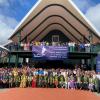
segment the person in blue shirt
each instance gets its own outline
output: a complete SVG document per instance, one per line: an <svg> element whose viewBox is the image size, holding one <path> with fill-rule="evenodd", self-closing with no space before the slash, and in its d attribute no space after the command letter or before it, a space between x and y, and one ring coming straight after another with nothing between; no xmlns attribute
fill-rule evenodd
<svg viewBox="0 0 100 100"><path fill-rule="evenodd" d="M38 71L39 76L40 75L44 75L44 72L42 68L41 67Z"/></svg>
<svg viewBox="0 0 100 100"><path fill-rule="evenodd" d="M83 43L81 43L79 47L80 48L80 52L84 52L85 50L85 44Z"/></svg>

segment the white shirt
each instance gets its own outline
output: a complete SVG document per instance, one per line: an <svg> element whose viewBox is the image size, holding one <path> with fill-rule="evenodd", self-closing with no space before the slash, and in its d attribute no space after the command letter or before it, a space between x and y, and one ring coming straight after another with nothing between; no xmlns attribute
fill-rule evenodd
<svg viewBox="0 0 100 100"><path fill-rule="evenodd" d="M44 75L46 75L47 74L48 76L48 72L46 71L44 71Z"/></svg>
<svg viewBox="0 0 100 100"><path fill-rule="evenodd" d="M97 78L100 79L100 75L96 75Z"/></svg>
<svg viewBox="0 0 100 100"><path fill-rule="evenodd" d="M87 47L90 47L90 44L88 43L84 45Z"/></svg>
<svg viewBox="0 0 100 100"><path fill-rule="evenodd" d="M61 72L61 76L62 74L65 78L66 76L66 72Z"/></svg>

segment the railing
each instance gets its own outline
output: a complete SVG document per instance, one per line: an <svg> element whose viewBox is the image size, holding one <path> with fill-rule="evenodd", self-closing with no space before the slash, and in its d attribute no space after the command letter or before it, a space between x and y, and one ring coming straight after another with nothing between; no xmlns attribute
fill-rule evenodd
<svg viewBox="0 0 100 100"><path fill-rule="evenodd" d="M82 46L78 45L71 46L67 45L56 45L59 46L68 46L69 52L86 52L84 53L96 52L100 51L100 44L99 46L95 45L85 46L80 45ZM7 48L11 51L17 51L15 52L20 51L32 51L32 46L34 45L30 44L27 44L23 45L25 44L21 45L15 44L16 45L11 45ZM49 46L56 46L54 45L46 45ZM38 45L37 44L37 46L38 46Z"/></svg>

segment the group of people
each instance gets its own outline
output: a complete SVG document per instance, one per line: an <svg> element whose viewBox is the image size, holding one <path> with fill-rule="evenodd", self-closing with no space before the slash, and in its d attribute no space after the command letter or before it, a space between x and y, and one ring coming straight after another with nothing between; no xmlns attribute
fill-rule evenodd
<svg viewBox="0 0 100 100"><path fill-rule="evenodd" d="M30 42L24 43L20 43L20 44L18 47L18 44L16 43L12 45L11 44L9 48L12 50L13 49L19 50L17 49L20 47L21 50L30 51L32 50L32 46L68 46L70 52L78 51L83 52L89 52L93 51L92 48L93 50L93 45L92 45L89 43L80 43L78 44L74 42L68 42L64 43L58 42L60 43L56 42L58 43L54 42L50 43L45 41L46 42L42 42L34 41L36 42L28 43Z"/></svg>
<svg viewBox="0 0 100 100"><path fill-rule="evenodd" d="M100 80L97 76L95 71L85 71L79 68L75 69L71 70L73 69L59 69L61 68L55 69L50 69L36 68L32 68L24 66L25 67L19 68L1 68L0 71L0 88L12 88L17 87L24 88L28 87L37 88L57 88L74 89L79 89L86 90L95 91L99 93L100 91Z"/></svg>

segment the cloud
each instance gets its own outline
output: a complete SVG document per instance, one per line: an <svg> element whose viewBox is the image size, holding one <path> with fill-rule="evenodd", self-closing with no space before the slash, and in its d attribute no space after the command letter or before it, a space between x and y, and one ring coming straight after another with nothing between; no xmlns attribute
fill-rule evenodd
<svg viewBox="0 0 100 100"><path fill-rule="evenodd" d="M100 2L99 4L95 5L97 6L91 7L87 10L86 14L85 14L87 18L91 21L98 30L100 33ZM100 34L99 33L99 35L100 35Z"/></svg>
<svg viewBox="0 0 100 100"><path fill-rule="evenodd" d="M15 19L7 16L1 15L0 16L0 44L2 44L8 42L8 38L12 35L13 30L18 23Z"/></svg>
<svg viewBox="0 0 100 100"><path fill-rule="evenodd" d="M100 33L100 4L96 4L96 2L92 0L81 0L83 1L79 0L73 0L73 1L82 12L84 13L88 20L90 20L90 21L96 28Z"/></svg>
<svg viewBox="0 0 100 100"><path fill-rule="evenodd" d="M9 6L9 1L7 0L0 0L0 6Z"/></svg>
<svg viewBox="0 0 100 100"><path fill-rule="evenodd" d="M92 0L81 0L83 1L79 0L73 0L74 3L75 1L75 3L81 11L85 13L94 3Z"/></svg>
<svg viewBox="0 0 100 100"><path fill-rule="evenodd" d="M0 44L2 44L8 41L8 38L11 36L14 29L17 25L18 23L25 15L30 9L33 5L34 4L35 4L37 0L29 0L31 1L25 0L0 0Z"/></svg>
<svg viewBox="0 0 100 100"><path fill-rule="evenodd" d="M29 6L30 4L31 3L27 0L19 0L19 4L22 6Z"/></svg>

